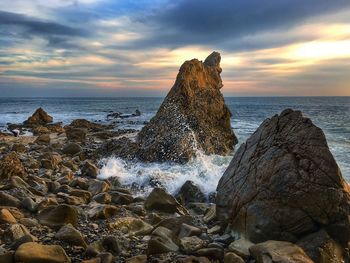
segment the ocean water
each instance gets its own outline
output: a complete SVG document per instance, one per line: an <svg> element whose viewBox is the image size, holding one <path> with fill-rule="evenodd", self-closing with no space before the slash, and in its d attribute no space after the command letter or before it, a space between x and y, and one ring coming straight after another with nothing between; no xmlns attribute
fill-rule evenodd
<svg viewBox="0 0 350 263"><path fill-rule="evenodd" d="M281 112L285 108L300 110L325 132L329 147L340 167L345 179L350 183L350 97L229 97L224 99L232 113L232 126L241 144L258 128L263 120ZM82 118L103 123L111 122L105 118L109 112L133 113L137 108L142 112L141 116L120 120L116 123L117 128L131 128L139 130L156 112L164 98L0 98L0 129L5 129L7 123L20 123L27 119L37 107L42 107L53 117L55 122L62 122L66 124L77 118ZM105 178L116 175L123 184L133 184L146 193L155 185L162 185L174 194L186 180L192 180L199 185L203 192L208 193L215 191L217 183L233 156L224 157L212 155L208 156L199 152L198 158L185 165L171 164L167 163L159 164L155 163L127 162L118 158L112 158L101 160L103 166L99 178Z"/></svg>

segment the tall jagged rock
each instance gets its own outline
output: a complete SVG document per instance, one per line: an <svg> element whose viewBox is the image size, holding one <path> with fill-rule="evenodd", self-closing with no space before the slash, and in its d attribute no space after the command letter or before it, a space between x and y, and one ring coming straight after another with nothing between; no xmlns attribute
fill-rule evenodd
<svg viewBox="0 0 350 263"><path fill-rule="evenodd" d="M32 116L27 119L24 123L26 125L31 126L44 125L52 122L53 121L53 117L47 114L46 110L45 112L41 107L34 112Z"/></svg>
<svg viewBox="0 0 350 263"><path fill-rule="evenodd" d="M140 147L139 154L139 158L145 161L164 161L187 162L195 155L197 149L203 150L207 154L215 154L226 155L232 151L237 140L231 128L230 121L231 114L220 91L223 85L220 75L221 72L220 63L221 58L219 52L214 52L205 59L204 63L196 59L188 60L181 66L174 85L166 97L156 115L142 130L139 134L137 140Z"/></svg>
<svg viewBox="0 0 350 263"><path fill-rule="evenodd" d="M339 168L328 147L326 139L322 130L314 125L310 119L303 117L301 111L285 110L282 113L264 121L253 135L238 150L219 183L217 189L217 215L220 220L230 224L235 231L254 242L262 242L268 240L283 240L295 242L301 238L323 229L337 242L345 248L350 239L350 226L349 222L350 206L349 186L343 179Z"/></svg>

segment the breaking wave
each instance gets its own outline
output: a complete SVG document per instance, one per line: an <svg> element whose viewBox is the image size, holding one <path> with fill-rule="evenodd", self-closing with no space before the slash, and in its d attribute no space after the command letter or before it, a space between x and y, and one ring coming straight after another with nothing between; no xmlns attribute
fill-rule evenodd
<svg viewBox="0 0 350 263"><path fill-rule="evenodd" d="M206 195L216 191L216 187L219 180L228 166L232 156L206 155L202 152L198 152L197 157L188 163L186 164L162 163L148 163L132 161L126 161L122 159L113 157L102 160L103 166L98 177L99 179L104 179L116 176L121 184L136 188L144 194L148 194L155 186L159 186L163 187L173 194L175 194L187 180L193 181L201 190Z"/></svg>

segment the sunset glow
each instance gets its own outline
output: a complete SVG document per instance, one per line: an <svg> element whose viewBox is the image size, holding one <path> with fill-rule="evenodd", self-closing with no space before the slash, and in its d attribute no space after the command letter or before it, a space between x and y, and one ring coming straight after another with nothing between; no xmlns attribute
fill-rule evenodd
<svg viewBox="0 0 350 263"><path fill-rule="evenodd" d="M222 62L224 87L223 92L228 96L303 95L350 95L350 76L349 72L350 44L350 3L339 1L330 2L318 10L314 10L315 1L295 3L294 1L286 1L290 6L291 16L273 18L275 14L267 6L261 9L261 5L256 0L249 4L225 2L226 8L214 6L208 1L200 2L192 16L190 12L194 5L185 1L170 2L166 0L142 1L137 6L130 1L87 0L81 1L41 1L6 0L0 2L0 88L3 96L14 96L19 93L27 94L59 95L59 88L71 85L83 95L86 89L92 91L96 96L117 95L120 90L129 95L163 96L172 86L179 68L184 61L194 58L202 60L214 49L222 53ZM214 15L217 27L200 20L210 11L216 8L210 13ZM280 7L277 1L272 1L276 6L276 13ZM304 13L299 13L298 5L302 5ZM262 13L247 12L258 8ZM274 22L261 21L264 17ZM54 86L56 94L51 93Z"/></svg>

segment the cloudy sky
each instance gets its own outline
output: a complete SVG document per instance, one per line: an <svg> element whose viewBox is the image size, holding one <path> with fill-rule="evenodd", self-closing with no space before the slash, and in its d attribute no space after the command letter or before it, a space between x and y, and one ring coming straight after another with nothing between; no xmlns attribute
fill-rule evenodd
<svg viewBox="0 0 350 263"><path fill-rule="evenodd" d="M174 82L179 67L186 59L197 58L202 60L214 50L221 52L224 84L223 92L227 96L304 96L313 95L350 96L350 0L178 0L0 0L0 96L164 96Z"/></svg>

